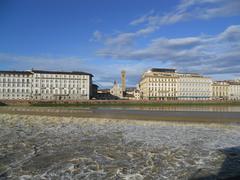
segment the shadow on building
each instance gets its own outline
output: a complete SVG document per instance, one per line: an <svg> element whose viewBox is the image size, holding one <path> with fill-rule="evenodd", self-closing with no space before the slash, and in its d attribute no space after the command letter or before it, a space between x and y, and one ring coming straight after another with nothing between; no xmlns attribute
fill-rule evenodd
<svg viewBox="0 0 240 180"><path fill-rule="evenodd" d="M101 100L119 100L120 98L109 93L98 93L96 97L96 99Z"/></svg>
<svg viewBox="0 0 240 180"><path fill-rule="evenodd" d="M193 175L190 179L193 180L240 180L240 146L235 147L218 150L221 152L225 155L225 159L220 169L217 174L211 174L211 172L202 172L202 170L200 170ZM208 174L210 175L205 175L204 177L204 174Z"/></svg>

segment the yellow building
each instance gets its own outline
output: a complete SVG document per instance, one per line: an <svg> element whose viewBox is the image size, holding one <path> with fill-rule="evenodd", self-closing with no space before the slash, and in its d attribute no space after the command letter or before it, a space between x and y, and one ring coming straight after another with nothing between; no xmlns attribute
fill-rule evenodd
<svg viewBox="0 0 240 180"><path fill-rule="evenodd" d="M140 93L141 99L148 100L210 100L212 96L212 81L210 78L202 76L198 74L194 73L177 73L175 69L165 69L153 68L143 74L139 84L140 84Z"/></svg>
<svg viewBox="0 0 240 180"><path fill-rule="evenodd" d="M229 93L228 98L230 100L240 100L240 82L238 81L228 81L229 85L229 90L228 88Z"/></svg>
<svg viewBox="0 0 240 180"><path fill-rule="evenodd" d="M225 81L215 81L212 85L212 89L213 93L212 98L215 100L225 100L229 99L229 83Z"/></svg>
<svg viewBox="0 0 240 180"><path fill-rule="evenodd" d="M141 99L148 100L176 100L177 98L177 79L179 78L176 73L174 69L164 69L154 68L144 73L141 79L139 84L140 88L140 93Z"/></svg>

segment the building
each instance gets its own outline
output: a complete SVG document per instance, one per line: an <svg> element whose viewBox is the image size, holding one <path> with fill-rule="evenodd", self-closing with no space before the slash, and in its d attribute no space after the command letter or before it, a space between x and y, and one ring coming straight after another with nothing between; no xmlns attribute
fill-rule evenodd
<svg viewBox="0 0 240 180"><path fill-rule="evenodd" d="M213 98L215 100L240 100L240 81L238 80L231 80L227 81L216 81L212 84Z"/></svg>
<svg viewBox="0 0 240 180"><path fill-rule="evenodd" d="M29 71L0 71L0 95L0 99L38 100L87 100L91 98L91 94L92 80L93 75L88 73L82 72L70 72L52 71L33 70Z"/></svg>
<svg viewBox="0 0 240 180"><path fill-rule="evenodd" d="M32 70L33 74L33 99L44 100L86 100L90 99L91 95L92 77L92 75L84 72L70 72L50 71Z"/></svg>
<svg viewBox="0 0 240 180"><path fill-rule="evenodd" d="M124 99L133 100L140 100L140 93L139 88L135 87L130 87L126 88L126 93L125 91Z"/></svg>
<svg viewBox="0 0 240 180"><path fill-rule="evenodd" d="M175 69L165 69L153 68L142 75L139 85L140 87L140 93L141 99L148 100L176 100L177 98L177 81L179 77L177 75L175 71Z"/></svg>
<svg viewBox="0 0 240 180"><path fill-rule="evenodd" d="M131 100L135 100L134 91L135 93L136 88L134 87L129 87L125 89L124 98L125 99Z"/></svg>
<svg viewBox="0 0 240 180"><path fill-rule="evenodd" d="M119 98L119 99L123 98L123 94L122 87L119 86L117 82L118 81L114 81L114 85L113 86L110 90L110 94L114 96L115 97Z"/></svg>
<svg viewBox="0 0 240 180"><path fill-rule="evenodd" d="M0 99L24 99L28 100L32 98L32 89L33 73L29 71L0 71Z"/></svg>
<svg viewBox="0 0 240 180"><path fill-rule="evenodd" d="M91 97L96 99L97 97L98 92L98 88L99 86L95 84L92 84L92 90Z"/></svg>
<svg viewBox="0 0 240 180"><path fill-rule="evenodd" d="M114 81L114 85L113 86L110 90L110 94L113 96L110 98L116 99L133 100L139 100L140 98L140 92L138 87L138 89L134 87L126 87L126 72L127 71L123 70L121 72L121 84L122 82L121 86L116 82L118 81Z"/></svg>
<svg viewBox="0 0 240 180"><path fill-rule="evenodd" d="M126 71L122 70L121 73L121 77L122 85L120 86L115 79L113 87L110 89L110 93L113 97L117 97L117 99L123 99L126 95Z"/></svg>
<svg viewBox="0 0 240 180"><path fill-rule="evenodd" d="M140 93L141 99L150 100L210 100L212 96L212 81L210 78L201 76L201 75L194 73L178 73L175 69L171 69L153 68L143 74L139 84L140 86Z"/></svg>
<svg viewBox="0 0 240 180"><path fill-rule="evenodd" d="M212 99L215 100L228 100L229 96L229 83L225 81L214 81L212 85Z"/></svg>
<svg viewBox="0 0 240 180"><path fill-rule="evenodd" d="M196 73L178 73L177 86L177 96L178 100L210 100L212 97L212 81L210 78L206 77L204 77Z"/></svg>
<svg viewBox="0 0 240 180"><path fill-rule="evenodd" d="M134 100L140 100L140 90L139 89L135 89L134 92Z"/></svg>
<svg viewBox="0 0 240 180"><path fill-rule="evenodd" d="M228 99L231 100L240 100L240 81L228 81L229 86L228 91Z"/></svg>
<svg viewBox="0 0 240 180"><path fill-rule="evenodd" d="M101 89L97 91L97 99L102 100L115 100L120 99L118 97L111 94L110 93L110 89Z"/></svg>

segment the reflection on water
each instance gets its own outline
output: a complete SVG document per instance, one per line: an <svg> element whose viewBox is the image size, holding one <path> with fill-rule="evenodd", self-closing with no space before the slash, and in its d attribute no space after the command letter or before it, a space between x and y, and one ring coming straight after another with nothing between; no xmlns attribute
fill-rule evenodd
<svg viewBox="0 0 240 180"><path fill-rule="evenodd" d="M14 109L30 111L35 109L39 109L50 110L56 109L60 111L63 110L85 110L83 111L90 110L136 110L155 111L172 111L174 112L183 111L210 112L240 112L240 106L221 105L217 106L203 105L204 106L198 105L179 105L159 106L104 106L98 105L100 106L90 106L88 107L76 106L60 107L62 106L44 107L24 106L6 106L0 107L0 110L9 109Z"/></svg>
<svg viewBox="0 0 240 180"><path fill-rule="evenodd" d="M160 111L195 111L212 112L240 112L240 106L171 106L153 107L146 107L148 106L142 107L113 107L109 106L111 107L91 107L86 109L113 109L124 110L128 109L137 110L143 110Z"/></svg>

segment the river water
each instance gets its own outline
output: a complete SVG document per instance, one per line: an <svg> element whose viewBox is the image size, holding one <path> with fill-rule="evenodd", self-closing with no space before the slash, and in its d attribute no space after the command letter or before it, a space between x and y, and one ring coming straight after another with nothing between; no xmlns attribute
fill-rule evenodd
<svg viewBox="0 0 240 180"><path fill-rule="evenodd" d="M138 109L131 110L111 108L89 109L91 114L102 112L119 112L111 115L116 118L103 117L99 118L70 116L49 116L48 113L52 110L56 115L62 111L67 115L67 111L80 113L79 108L63 108L57 111L53 108L44 114L27 115L27 110L23 111L17 110L22 113L9 114L1 112L0 117L0 179L115 179L141 180L144 179L210 179L235 177L236 178L240 176L240 125L237 123L194 123L190 122L186 123L160 121L138 120L118 118L119 114L125 112L142 112ZM231 118L230 113L235 120L240 120L238 111L234 108L232 113L226 112L226 108L219 116L218 112L202 112L205 116L210 116L210 119L215 117L220 118L224 115L226 119ZM185 111L177 112L181 109L174 109L173 116L176 120L179 116L187 118L186 114L183 116L175 113L190 114L195 114L197 118L201 112L195 110L188 113ZM170 115L172 110L163 111L158 109L151 111L144 109L144 116L148 112L149 116L156 111L156 113L164 113L162 118L166 118ZM47 111L43 107L34 111Z"/></svg>
<svg viewBox="0 0 240 180"><path fill-rule="evenodd" d="M141 107L141 106L132 107L120 106L116 107L112 106L106 107L90 107L85 109L94 109L117 110L139 110L158 111L186 111L211 112L240 112L240 106L229 106L225 105L219 106L211 106L191 105L193 106L185 105L183 106L179 105L175 106L155 106L149 107L151 106L145 106Z"/></svg>

